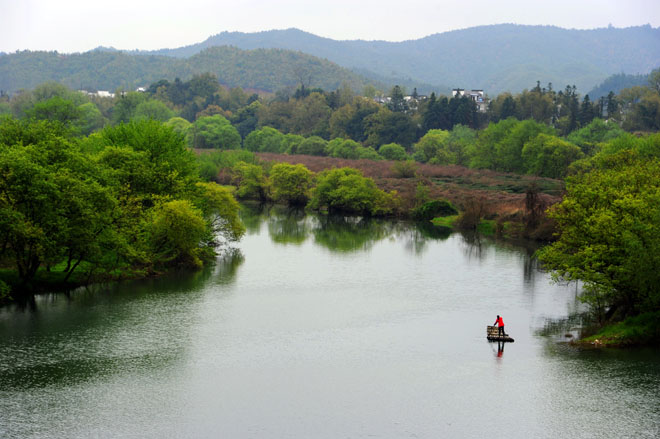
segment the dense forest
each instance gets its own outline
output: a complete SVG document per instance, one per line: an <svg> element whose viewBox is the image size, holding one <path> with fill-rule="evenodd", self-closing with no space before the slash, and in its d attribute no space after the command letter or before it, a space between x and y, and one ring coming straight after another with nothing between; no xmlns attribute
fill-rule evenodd
<svg viewBox="0 0 660 439"><path fill-rule="evenodd" d="M243 232L234 197L306 206L315 210L363 215L394 215L427 219L457 212L446 201L430 197L429 187L440 184L417 173L418 166L433 164L566 179L565 199L548 210L532 184L526 191L525 205L518 217L485 211L476 199L466 199L458 208L456 225L474 229L485 219L496 222L497 233L514 233L556 241L541 252L541 258L559 279L584 281L584 298L604 322L659 310L657 287L660 246L658 183L660 143L660 69L650 73L647 84L621 90L593 102L571 85L559 90L540 84L516 94L504 93L493 98L486 112L479 112L474 101L466 96L408 95L396 85L381 104L371 96L357 95L348 83L330 91L308 87L303 80L268 97L221 85L215 75L206 72L185 80L160 79L141 92L118 92L113 98L82 93L52 82L0 99L0 184L1 294L7 296L47 281L49 285L152 273L180 266L196 267L211 259L220 241L238 239ZM352 167L330 168L316 174L301 164L263 162L256 153L334 157L346 160L362 159L374 164L389 161L397 178L417 180L417 189L411 200L379 187L375 180Z"/></svg>
<svg viewBox="0 0 660 439"><path fill-rule="evenodd" d="M188 58L178 59L162 56L137 56L114 51L92 51L80 54L63 54L55 52L22 51L0 57L0 90L10 94L21 89L32 89L43 82L54 81L64 84L73 89L98 90L133 89L146 86L163 78L175 78L190 79L193 75L211 72L217 76L225 86L272 92L287 87L294 87L301 82L328 89L338 88L342 83L348 84L355 90L362 90L368 85L383 89L383 85L377 80L370 80L328 61L298 52L275 49L243 50L227 46L209 48Z"/></svg>

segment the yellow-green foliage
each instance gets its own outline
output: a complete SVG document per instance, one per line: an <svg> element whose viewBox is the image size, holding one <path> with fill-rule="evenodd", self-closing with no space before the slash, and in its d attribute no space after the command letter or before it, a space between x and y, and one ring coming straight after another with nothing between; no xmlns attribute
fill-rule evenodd
<svg viewBox="0 0 660 439"><path fill-rule="evenodd" d="M270 175L270 179L273 199L277 201L295 205L302 205L306 204L309 198L309 193L312 183L313 173L301 164L294 165L286 163L280 163L275 165L271 168Z"/></svg>
<svg viewBox="0 0 660 439"><path fill-rule="evenodd" d="M378 189L373 180L362 175L361 171L351 168L339 168L324 171L317 176L317 184L313 191L309 206L314 209L324 209L364 215L386 215L393 211L395 204L395 196Z"/></svg>

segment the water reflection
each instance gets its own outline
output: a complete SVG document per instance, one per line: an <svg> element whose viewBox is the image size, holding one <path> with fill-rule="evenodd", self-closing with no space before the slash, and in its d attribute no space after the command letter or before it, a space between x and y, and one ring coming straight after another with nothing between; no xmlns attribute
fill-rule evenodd
<svg viewBox="0 0 660 439"><path fill-rule="evenodd" d="M240 251L232 250L219 259L217 264L198 271L184 271L157 278L80 288L67 294L50 294L35 297L32 307L8 307L0 312L0 337L3 341L0 359L0 390L41 388L51 386L73 386L92 380L102 380L119 373L149 374L175 366L185 358L191 337L188 331L190 319L203 294L200 286L206 284L212 278L218 279L220 284L231 284L235 279L237 269L244 259Z"/></svg>

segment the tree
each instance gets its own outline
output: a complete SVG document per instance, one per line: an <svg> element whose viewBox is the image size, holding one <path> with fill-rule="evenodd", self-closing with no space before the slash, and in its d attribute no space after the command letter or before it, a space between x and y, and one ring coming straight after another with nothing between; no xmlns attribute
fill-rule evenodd
<svg viewBox="0 0 660 439"><path fill-rule="evenodd" d="M328 142L320 137L316 136L312 136L303 140L298 146L295 151L296 154L312 155L321 156L325 155L325 152Z"/></svg>
<svg viewBox="0 0 660 439"><path fill-rule="evenodd" d="M161 122L165 122L174 117L175 113L163 103L157 100L150 100L139 103L136 107L132 119L136 120L145 119L153 119Z"/></svg>
<svg viewBox="0 0 660 439"><path fill-rule="evenodd" d="M193 153L187 149L184 138L169 127L157 121L151 120L142 120L107 128L100 132L101 139L108 146L116 147L103 152L98 160L112 168L121 176L122 184L132 183L130 187L131 191L149 199L156 195L168 195L176 197L184 197L193 191L198 178L197 167ZM126 164L130 164L127 171Z"/></svg>
<svg viewBox="0 0 660 439"><path fill-rule="evenodd" d="M245 149L256 152L265 152L282 153L286 151L285 135L273 128L269 127L265 127L254 131L247 135L244 142Z"/></svg>
<svg viewBox="0 0 660 439"><path fill-rule="evenodd" d="M236 194L239 198L248 199L253 199L265 201L269 198L268 193L269 189L267 180L263 172L263 168L260 166L243 162L238 162L232 167L233 181L237 188Z"/></svg>
<svg viewBox="0 0 660 439"><path fill-rule="evenodd" d="M582 299L591 305L599 317L617 315L622 318L642 312L660 309L660 296L657 286L660 281L660 272L657 268L660 264L660 184L657 177L660 173L660 163L657 159L641 161L633 151L623 151L608 160L602 168L567 179L567 193L563 201L551 208L550 215L558 224L559 240L542 250L540 256L545 265L552 270L554 278L569 281L582 280L585 286Z"/></svg>
<svg viewBox="0 0 660 439"><path fill-rule="evenodd" d="M553 178L561 178L565 177L570 164L584 156L578 147L555 136L540 133L534 138L525 143L522 152L523 165L526 172L534 175Z"/></svg>
<svg viewBox="0 0 660 439"><path fill-rule="evenodd" d="M313 209L325 209L361 215L382 215L392 212L394 203L394 194L388 194L377 188L372 179L364 177L359 170L351 168L339 168L324 171L318 175L316 187L312 190L312 197L308 205Z"/></svg>
<svg viewBox="0 0 660 439"><path fill-rule="evenodd" d="M438 158L438 152L441 151L446 144L449 138L449 131L434 129L427 132L414 146L414 158L423 163L429 162L434 159L434 163L446 163L446 157Z"/></svg>
<svg viewBox="0 0 660 439"><path fill-rule="evenodd" d="M270 177L272 188L272 195L274 200L292 205L305 205L309 199L309 193L312 183L313 173L301 164L294 165L286 163L278 163L271 168Z"/></svg>
<svg viewBox="0 0 660 439"><path fill-rule="evenodd" d="M108 189L101 184L102 172L98 172L91 160L80 152L78 148L61 135L61 125L45 121L21 122L6 120L0 126L0 202L0 257L13 257L18 275L25 288L31 281L42 264L56 263L63 259L66 263L65 282L83 260L92 261L101 256L100 243L103 235L115 218L115 203Z"/></svg>
<svg viewBox="0 0 660 439"><path fill-rule="evenodd" d="M340 138L336 138L328 142L325 150L325 154L332 157L350 159L355 159L359 158L358 148L362 146L353 140Z"/></svg>
<svg viewBox="0 0 660 439"><path fill-rule="evenodd" d="M403 91L400 86L396 85L392 88L390 95L390 100L387 105L390 110L394 112L405 112L409 110L408 104L405 99Z"/></svg>
<svg viewBox="0 0 660 439"><path fill-rule="evenodd" d="M148 227L150 248L153 260L157 266L177 266L201 267L202 261L199 243L207 233L206 224L200 210L194 207L189 200L174 200L156 206L152 212L152 217Z"/></svg>
<svg viewBox="0 0 660 439"><path fill-rule="evenodd" d="M233 127L227 119L220 115L214 115L200 118L194 122L191 129L192 143L193 147L198 148L235 149L239 149L241 145L241 137L237 130Z"/></svg>
<svg viewBox="0 0 660 439"><path fill-rule="evenodd" d="M399 161L408 159L408 156L405 150L402 146L395 143L390 143L381 146L378 151L381 156L388 160L394 160Z"/></svg>

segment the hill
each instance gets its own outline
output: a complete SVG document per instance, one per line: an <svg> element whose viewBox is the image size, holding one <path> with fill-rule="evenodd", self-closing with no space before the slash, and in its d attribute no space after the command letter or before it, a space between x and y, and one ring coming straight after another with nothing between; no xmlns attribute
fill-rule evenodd
<svg viewBox="0 0 660 439"><path fill-rule="evenodd" d="M610 91L618 94L622 89L637 86L644 86L648 85L649 75L630 75L622 73L612 75L605 79L602 83L595 87L590 91L588 93L592 101L599 99L600 97L607 96Z"/></svg>
<svg viewBox="0 0 660 439"><path fill-rule="evenodd" d="M31 89L45 81L57 81L74 89L103 90L114 90L118 88L133 89L138 86L146 86L161 79L188 79L195 74L210 72L216 74L223 85L268 91L272 92L282 88L298 85L303 80L307 86L333 90L346 83L356 90L362 90L366 85L370 84L382 89L386 86L328 61L298 52L279 49L266 49L244 50L226 47L210 47L187 58L178 58L154 55L143 56L105 49L78 54L62 54L55 52L38 52L24 51L0 56L0 90L12 93L22 88Z"/></svg>
<svg viewBox="0 0 660 439"><path fill-rule="evenodd" d="M321 37L295 29L275 30L255 33L223 32L195 45L143 53L176 57L188 57L206 48L219 45L229 45L245 49L278 48L300 51L327 59L347 68L356 69L366 75L370 72L393 81L403 78L434 85L441 92L449 87L482 88L492 95L506 90L514 92L533 87L538 79L544 84L552 82L557 89L573 83L584 94L611 75L623 72L634 74L645 74L660 66L660 28L643 26L620 29L611 27L591 30L564 29L551 26L531 26L508 24L499 24L435 34L421 39L401 42L369 41L338 41Z"/></svg>

